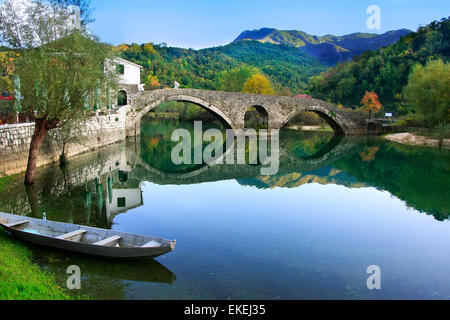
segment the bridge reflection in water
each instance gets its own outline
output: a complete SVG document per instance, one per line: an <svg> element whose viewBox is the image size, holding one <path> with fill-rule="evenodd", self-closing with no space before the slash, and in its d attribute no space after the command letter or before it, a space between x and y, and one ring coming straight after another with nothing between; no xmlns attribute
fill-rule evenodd
<svg viewBox="0 0 450 320"><path fill-rule="evenodd" d="M261 178L261 165L174 165L171 160L171 151L175 143L170 140L173 129L179 127L180 123L164 120L144 128L141 137L130 139L123 143L110 146L71 160L69 166L64 170L50 166L38 169L38 181L35 186L24 188L20 177L13 181L9 189L0 193L0 210L11 213L24 214L40 218L45 211L48 219L107 228L111 228L116 216L143 205L142 186L146 182L162 185L187 185L228 180L244 181L258 186L262 180L264 187L282 187L279 182L284 177L288 177L294 173L301 176L316 176L310 181L320 181L358 187L368 185L379 187L395 192L402 198L419 210L430 211L427 204L418 203L420 190L410 189L414 186L410 183L399 191L397 185L403 183L370 167L375 163L382 167L395 165L396 161L401 161L406 170L409 164L417 165L417 159L392 155L394 149L390 143L365 138L334 136L332 132L300 132L292 130L280 131L280 157L279 172L274 176ZM442 192L430 192L431 196L436 195L431 213L441 220L449 215L449 207L443 199L437 198ZM428 151L421 156L422 161L430 161L434 163L445 160ZM439 177L433 177L430 166L428 179L437 179L429 185L439 188ZM185 128L192 131L192 124L186 122ZM340 172L340 180L336 180L335 172ZM273 186L267 185L267 181L272 181Z"/></svg>
<svg viewBox="0 0 450 320"><path fill-rule="evenodd" d="M5 197L6 193L0 193L0 210L11 213L26 214L39 218L45 210L48 219L108 228L112 226L115 216L143 205L142 184L148 182L163 185L185 185L225 180L254 178L260 176L261 165L174 165L171 160L171 151L176 143L171 141L171 132L181 124L166 120L144 127L141 136L116 145L109 146L77 158L71 159L69 166L63 170L51 166L40 168L36 184L25 189L19 180L10 187L15 190L13 197ZM336 137L330 132L315 133L309 132L283 131L280 136L280 169L278 175L293 172L313 171L332 164L341 156L350 152L354 145L350 138ZM193 130L192 124L186 122L185 128Z"/></svg>
<svg viewBox="0 0 450 320"><path fill-rule="evenodd" d="M71 159L64 171L57 166L39 167L35 187L24 188L22 176L10 177L6 188L0 189L0 211L39 217L46 211L47 219L179 239L180 245L173 254L162 257L160 261L173 271L152 260L130 264L92 260L37 248L33 250L42 264L59 276L67 276L62 268L72 264L80 265L87 278L85 286L91 296L115 299L130 298L247 298L269 298L281 295L291 298L311 297L310 292L321 292L319 297L344 298L353 297L346 285L348 280L357 285L361 276L345 279L328 277L325 285L322 278L324 267L330 272L340 267L344 260L359 265L361 257L356 252L367 250L371 261L375 253L377 261L399 261L395 270L410 270L411 263L425 252L435 254L435 261L441 261L437 283L443 283L440 272L449 268L443 259L446 241L439 241L439 231L443 233L450 211L448 187L450 152L424 148L410 148L376 138L356 137L335 137L332 132L304 132L285 130L280 133L280 158L279 173L271 176L260 176L261 165L173 165L170 155L174 144L171 140L172 129L182 127L191 131L193 124L168 121L154 121L148 126L142 123L142 136ZM421 230L424 220L426 232L398 238L398 229L406 234L407 229ZM395 228L379 237L379 230L396 221ZM371 245L364 245L371 230L375 231ZM398 246L399 250L393 252L385 235ZM394 203L392 212L377 212L379 205L386 210ZM368 293L365 287L356 293L360 296ZM307 290L297 291L306 283L311 283ZM262 285L272 291L261 295ZM415 242L429 246L418 250ZM260 242L269 239L267 247L261 247ZM259 281L270 278L272 286ZM221 192L228 196L227 202L223 201ZM375 205L367 209L365 200ZM435 288L430 285L426 292L434 292ZM346 224L346 228L335 227L342 223ZM307 278L297 276L303 271ZM373 247L385 249L373 252ZM417 209L412 212L404 207Z"/></svg>

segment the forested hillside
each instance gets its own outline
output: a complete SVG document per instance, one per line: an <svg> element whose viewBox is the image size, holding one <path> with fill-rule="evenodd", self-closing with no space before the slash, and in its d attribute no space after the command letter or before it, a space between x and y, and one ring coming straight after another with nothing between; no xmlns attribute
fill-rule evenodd
<svg viewBox="0 0 450 320"><path fill-rule="evenodd" d="M360 106L361 100L367 91L376 93L385 110L407 113L408 105L404 98L404 89L407 84L411 71L416 64L425 65L428 61L440 59L444 62L448 62L450 57L450 23L448 19L443 19L438 22L434 22L404 37L396 44L374 51L369 51L356 58L351 62L341 64L318 76L312 77L310 81L310 91L313 96L335 103L340 103L348 107L355 108Z"/></svg>
<svg viewBox="0 0 450 320"><path fill-rule="evenodd" d="M117 50L121 51L121 57L144 66L143 81L147 84L147 88L171 86L176 79L183 87L215 90L220 88L217 82L220 72L242 67L256 67L271 80L275 90L275 94L296 94L307 89L309 78L326 70L325 66L311 56L301 52L292 47L267 43L252 42L235 43L225 46L200 50L185 49L169 47L162 45L155 45L151 43L140 45L135 44L118 46Z"/></svg>

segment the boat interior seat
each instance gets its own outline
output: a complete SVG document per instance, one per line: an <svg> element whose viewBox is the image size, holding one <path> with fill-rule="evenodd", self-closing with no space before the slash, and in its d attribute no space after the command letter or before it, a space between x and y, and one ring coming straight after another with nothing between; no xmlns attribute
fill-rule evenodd
<svg viewBox="0 0 450 320"><path fill-rule="evenodd" d="M56 239L74 241L78 242L81 241L82 236L88 231L80 229L72 232L61 235L57 237L56 238Z"/></svg>
<svg viewBox="0 0 450 320"><path fill-rule="evenodd" d="M162 244L154 240L151 241L141 246L143 248L149 248L160 247L161 245Z"/></svg>
<svg viewBox="0 0 450 320"><path fill-rule="evenodd" d="M11 228L21 226L21 225L29 223L29 220L20 220L22 221L18 221L5 224L5 226Z"/></svg>
<svg viewBox="0 0 450 320"><path fill-rule="evenodd" d="M121 236L113 236L106 239L99 241L93 244L95 245L102 246L106 246L115 247L119 242L121 238Z"/></svg>

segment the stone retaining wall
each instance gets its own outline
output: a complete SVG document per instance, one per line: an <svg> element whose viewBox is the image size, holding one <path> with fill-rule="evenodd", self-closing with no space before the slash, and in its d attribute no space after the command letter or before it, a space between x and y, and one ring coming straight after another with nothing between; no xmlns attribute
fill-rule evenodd
<svg viewBox="0 0 450 320"><path fill-rule="evenodd" d="M82 132L77 142L68 143L66 147L66 154L68 158L77 155L108 145L122 141L126 139L126 116L123 112L128 108L123 108L116 113L110 115L94 117L82 125ZM0 177L20 173L26 170L30 143L34 130L34 123L23 124L0 126ZM58 139L58 130L53 130L47 137L39 149L38 166L58 161L63 149L63 145L62 141Z"/></svg>

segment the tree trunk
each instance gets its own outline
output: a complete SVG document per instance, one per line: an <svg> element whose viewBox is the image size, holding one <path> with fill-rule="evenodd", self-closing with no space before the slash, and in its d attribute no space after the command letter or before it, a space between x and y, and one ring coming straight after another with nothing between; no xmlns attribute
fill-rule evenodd
<svg viewBox="0 0 450 320"><path fill-rule="evenodd" d="M31 210L31 217L40 219L41 217L42 219L41 213L37 191L36 186L34 185L27 185L25 186L27 195Z"/></svg>
<svg viewBox="0 0 450 320"><path fill-rule="evenodd" d="M29 185L34 183L35 174L37 163L38 151L48 132L49 131L46 125L46 121L42 119L36 119L35 130L31 141L28 160L27 168L25 178L25 184Z"/></svg>

